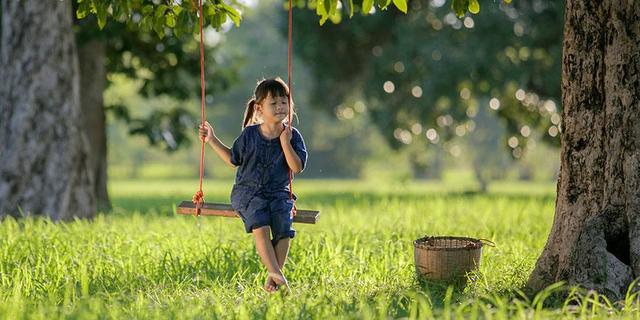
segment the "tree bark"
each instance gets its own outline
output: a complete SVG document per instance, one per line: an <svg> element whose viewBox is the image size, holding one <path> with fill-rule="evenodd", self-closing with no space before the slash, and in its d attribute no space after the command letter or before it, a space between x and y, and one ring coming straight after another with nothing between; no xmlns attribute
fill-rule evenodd
<svg viewBox="0 0 640 320"><path fill-rule="evenodd" d="M89 157L89 161L95 184L95 194L99 211L110 211L111 205L107 188L107 150L106 121L104 107L103 93L106 87L105 46L101 40L92 40L79 46L78 51L80 74L80 98L84 129L88 139L90 148Z"/></svg>
<svg viewBox="0 0 640 320"><path fill-rule="evenodd" d="M614 299L622 298L632 280L640 275L640 1L626 0L584 1L566 0L562 79L563 118L562 127L561 170L557 187L557 196L554 222L546 245L528 282L528 286L536 291L558 281L599 291Z"/></svg>
<svg viewBox="0 0 640 320"><path fill-rule="evenodd" d="M2 27L0 43L0 101L2 105L0 117L0 217L7 215L19 216L23 214L46 214L54 220L93 216L96 210L93 180L90 172L88 158L88 144L82 130L79 97L79 84L77 54L72 28L71 1L26 1L2 0Z"/></svg>

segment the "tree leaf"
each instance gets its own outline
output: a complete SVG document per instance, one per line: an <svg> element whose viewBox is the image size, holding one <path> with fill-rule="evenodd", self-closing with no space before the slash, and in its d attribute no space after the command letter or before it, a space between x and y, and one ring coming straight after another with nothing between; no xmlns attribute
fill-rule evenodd
<svg viewBox="0 0 640 320"><path fill-rule="evenodd" d="M180 14L183 10L183 8L179 6L172 6L172 10L176 16Z"/></svg>
<svg viewBox="0 0 640 320"><path fill-rule="evenodd" d="M370 12L373 6L373 0L363 0L362 7L362 13L366 15L367 14Z"/></svg>
<svg viewBox="0 0 640 320"><path fill-rule="evenodd" d="M90 3L87 1L80 1L78 7L76 11L76 15L78 19L82 19L86 17L90 12L91 8Z"/></svg>
<svg viewBox="0 0 640 320"><path fill-rule="evenodd" d="M401 11L406 14L408 9L407 5L407 1L405 0L393 0L394 5Z"/></svg>
<svg viewBox="0 0 640 320"><path fill-rule="evenodd" d="M151 15L153 13L154 9L153 5L145 5L142 9L142 15L145 16Z"/></svg>
<svg viewBox="0 0 640 320"><path fill-rule="evenodd" d="M187 11L180 11L182 12L178 15L176 23L176 27L174 28L174 32L176 35L178 37L183 34L190 32L191 28L191 17Z"/></svg>
<svg viewBox="0 0 640 320"><path fill-rule="evenodd" d="M169 8L165 5L158 5L155 10L154 17L157 19L164 16L166 11Z"/></svg>
<svg viewBox="0 0 640 320"><path fill-rule="evenodd" d="M222 4L224 10L229 18L233 21L236 27L240 26L241 17L237 10L234 8L230 6L225 3Z"/></svg>
<svg viewBox="0 0 640 320"><path fill-rule="evenodd" d="M328 15L326 16L322 16L319 22L320 27L321 26L325 24L324 23L328 20L329 16Z"/></svg>
<svg viewBox="0 0 640 320"><path fill-rule="evenodd" d="M342 0L349 16L351 18L353 17L354 9L353 4L353 0Z"/></svg>
<svg viewBox="0 0 640 320"><path fill-rule="evenodd" d="M469 0L453 0L452 3L452 9L456 15L459 18L464 16L469 5Z"/></svg>
<svg viewBox="0 0 640 320"><path fill-rule="evenodd" d="M108 15L107 8L103 6L105 5L96 5L96 14L99 28L102 29L105 27L107 20L107 13Z"/></svg>
<svg viewBox="0 0 640 320"><path fill-rule="evenodd" d="M170 14L165 17L165 23L167 27L173 28L176 26L176 22L175 18L173 14Z"/></svg>
<svg viewBox="0 0 640 320"><path fill-rule="evenodd" d="M156 20L154 23L153 29L156 33L160 39L163 39L165 35L164 32L165 32L164 25L164 19L160 19L163 21Z"/></svg>
<svg viewBox="0 0 640 320"><path fill-rule="evenodd" d="M329 11L326 6L325 8L326 3L330 0L319 0L317 1L316 14L321 17L319 23L322 27L329 17Z"/></svg>
<svg viewBox="0 0 640 320"><path fill-rule="evenodd" d="M331 15L332 7L332 0L323 0L323 3L324 9L327 15Z"/></svg>
<svg viewBox="0 0 640 320"><path fill-rule="evenodd" d="M225 12L221 11L216 14L216 29L218 29L226 22L227 18L227 16Z"/></svg>
<svg viewBox="0 0 640 320"><path fill-rule="evenodd" d="M391 4L392 0L375 0L375 3L379 8L383 10L385 9Z"/></svg>
<svg viewBox="0 0 640 320"><path fill-rule="evenodd" d="M325 15L324 8L322 2L318 1L315 2L316 6L315 8L316 10L316 14L321 17Z"/></svg>
<svg viewBox="0 0 640 320"><path fill-rule="evenodd" d="M477 0L471 0L469 1L468 10L473 14L478 14L480 10L480 6Z"/></svg>

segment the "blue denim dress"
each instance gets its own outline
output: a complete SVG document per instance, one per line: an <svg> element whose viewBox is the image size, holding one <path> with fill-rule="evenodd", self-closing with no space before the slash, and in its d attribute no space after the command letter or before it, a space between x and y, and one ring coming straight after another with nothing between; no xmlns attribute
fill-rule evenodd
<svg viewBox="0 0 640 320"><path fill-rule="evenodd" d="M289 199L289 170L279 138L267 139L259 131L259 125L252 125L246 127L234 142L231 151L231 163L238 167L235 182L231 194L231 205L240 215L244 223L246 232L251 233L253 229L265 226L270 226L274 245L279 239L295 237L295 232L292 228L292 211L294 202ZM302 136L296 128L292 128L292 147L301 160L303 168L306 166L307 152Z"/></svg>

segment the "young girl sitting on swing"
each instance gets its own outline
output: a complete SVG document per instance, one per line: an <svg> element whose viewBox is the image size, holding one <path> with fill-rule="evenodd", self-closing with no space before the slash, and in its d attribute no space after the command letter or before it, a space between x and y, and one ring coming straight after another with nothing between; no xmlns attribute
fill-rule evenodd
<svg viewBox="0 0 640 320"><path fill-rule="evenodd" d="M298 173L304 169L307 158L307 152L301 133L288 123L290 109L289 102L289 88L281 78L261 80L256 87L253 96L246 106L241 132L230 149L217 138L211 125L207 122L200 126L199 133L206 143L211 146L220 158L229 165L237 168L236 178L231 194L231 205L239 214L243 221L247 233L253 233L257 251L268 272L264 289L269 292L276 292L281 285L289 290L288 283L282 272L288 253L291 238L295 237L295 231L292 227L292 214L295 196L290 200L289 172Z"/></svg>

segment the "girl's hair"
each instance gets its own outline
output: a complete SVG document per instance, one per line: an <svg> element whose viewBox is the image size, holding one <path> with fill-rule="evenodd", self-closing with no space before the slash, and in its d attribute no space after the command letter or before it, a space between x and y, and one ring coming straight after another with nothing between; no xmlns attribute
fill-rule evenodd
<svg viewBox="0 0 640 320"><path fill-rule="evenodd" d="M259 81L255 89L252 97L248 102L245 111L242 126L243 130L248 125L259 123L255 110L257 104L261 103L270 93L272 97L285 97L289 98L290 93L289 88L285 82L279 77L266 79ZM292 111L292 116L295 116L295 112L293 112L293 101L291 100L291 104L290 108ZM288 122L288 117L284 120Z"/></svg>

